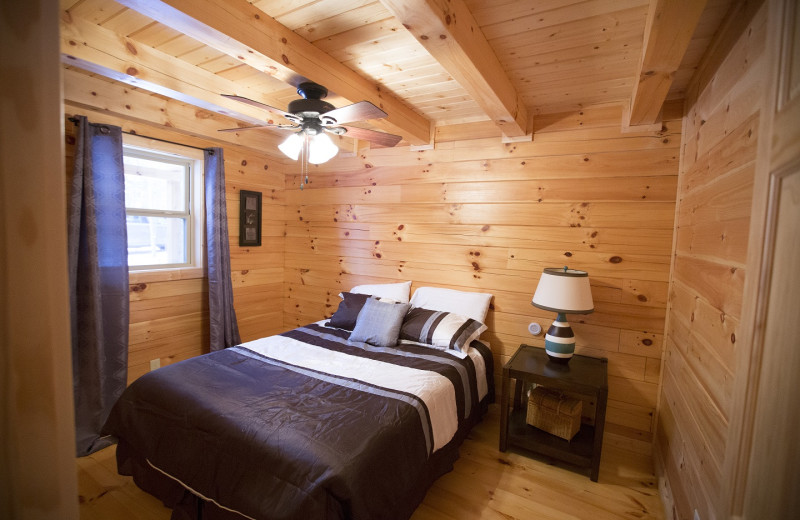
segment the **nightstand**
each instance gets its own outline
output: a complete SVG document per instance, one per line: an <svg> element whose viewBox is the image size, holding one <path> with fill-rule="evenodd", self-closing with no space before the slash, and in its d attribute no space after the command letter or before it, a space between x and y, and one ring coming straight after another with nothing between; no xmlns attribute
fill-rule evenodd
<svg viewBox="0 0 800 520"><path fill-rule="evenodd" d="M568 364L560 364L549 361L544 349L522 344L502 370L502 389L500 439L499 450L505 452L509 446L520 448L585 468L590 468L590 479L596 482L598 478L608 393L607 359L577 355L573 356ZM581 424L580 430L570 442L528 425L526 421L527 400L523 394L524 383L536 383L548 388L591 398L596 404L595 425ZM511 410L508 409L510 394L510 381L513 377L516 382Z"/></svg>

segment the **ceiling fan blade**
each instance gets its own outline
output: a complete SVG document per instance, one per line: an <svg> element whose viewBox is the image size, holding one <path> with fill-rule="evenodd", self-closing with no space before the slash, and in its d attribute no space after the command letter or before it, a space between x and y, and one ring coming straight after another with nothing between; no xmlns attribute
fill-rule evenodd
<svg viewBox="0 0 800 520"><path fill-rule="evenodd" d="M292 114L289 113L282 110L265 104L242 96L225 94L220 94L224 97L238 101L247 104L260 108L264 109L278 115L291 118Z"/></svg>
<svg viewBox="0 0 800 520"><path fill-rule="evenodd" d="M364 140L380 145L388 147L392 147L402 140L402 136L355 127L344 126L340 128L346 129L345 135L352 138Z"/></svg>
<svg viewBox="0 0 800 520"><path fill-rule="evenodd" d="M252 126L221 129L217 130L220 132L237 132L242 130L263 129L267 128L278 129L294 129L299 128L299 125L289 124L277 125L279 124L266 124L264 125Z"/></svg>
<svg viewBox="0 0 800 520"><path fill-rule="evenodd" d="M360 101L360 102L349 105L326 112L320 116L323 125L326 126L340 125L346 123L358 121L363 121L371 119L378 119L387 117L387 113L368 101Z"/></svg>

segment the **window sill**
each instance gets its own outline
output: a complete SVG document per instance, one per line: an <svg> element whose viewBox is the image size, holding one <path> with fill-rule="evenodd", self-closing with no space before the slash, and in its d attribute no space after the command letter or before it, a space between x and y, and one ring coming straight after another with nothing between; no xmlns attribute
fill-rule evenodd
<svg viewBox="0 0 800 520"><path fill-rule="evenodd" d="M129 271L129 284L147 283L167 281L183 280L192 279L205 278L207 275L205 268L174 268L170 269L145 270L141 271Z"/></svg>

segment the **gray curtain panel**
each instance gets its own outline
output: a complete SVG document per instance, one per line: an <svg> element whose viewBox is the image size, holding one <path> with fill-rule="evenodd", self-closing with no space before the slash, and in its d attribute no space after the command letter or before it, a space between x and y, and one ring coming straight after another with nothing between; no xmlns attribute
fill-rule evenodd
<svg viewBox="0 0 800 520"><path fill-rule="evenodd" d="M224 160L222 148L211 148L204 151L205 161L205 183L208 283L209 287L210 345L211 351L220 350L241 343L233 302L233 296L231 276L229 239L228 235L225 190Z"/></svg>
<svg viewBox="0 0 800 520"><path fill-rule="evenodd" d="M84 116L78 116L73 178L69 209L68 236L72 347L77 456L85 456L112 443L111 439L100 437L100 432L112 407L127 385L129 310L129 289L125 200L121 128L113 126L90 124Z"/></svg>

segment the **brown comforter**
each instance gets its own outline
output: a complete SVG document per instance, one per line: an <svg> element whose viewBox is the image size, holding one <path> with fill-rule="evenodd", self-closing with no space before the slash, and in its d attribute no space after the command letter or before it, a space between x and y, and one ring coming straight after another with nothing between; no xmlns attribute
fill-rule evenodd
<svg viewBox="0 0 800 520"><path fill-rule="evenodd" d="M184 361L147 374L134 382L117 402L104 431L119 438L118 465L122 474L133 474L137 484L176 509L173 518L323 519L328 518L383 519L407 519L424 497L431 482L452 467L459 444L493 397L491 352L477 341L473 343L485 360L489 394L480 403L473 361L421 346L405 345L384 349L347 341L348 332L310 324L280 336L345 354L441 374L452 384L458 411L458 430L442 449L433 450L430 414L425 402L414 395L377 384L307 368L239 346Z"/></svg>

